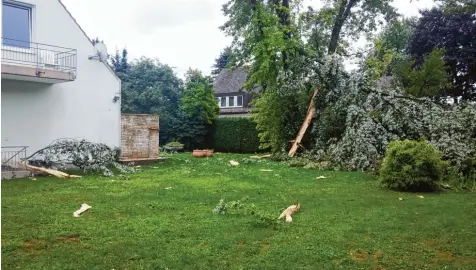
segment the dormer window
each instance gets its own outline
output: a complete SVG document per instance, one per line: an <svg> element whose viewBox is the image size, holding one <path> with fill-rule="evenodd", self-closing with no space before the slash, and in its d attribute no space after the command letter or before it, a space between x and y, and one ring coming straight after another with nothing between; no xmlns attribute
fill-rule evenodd
<svg viewBox="0 0 476 270"><path fill-rule="evenodd" d="M243 95L239 95L237 96L229 96L219 97L217 98L218 102L220 108L230 108L243 107Z"/></svg>

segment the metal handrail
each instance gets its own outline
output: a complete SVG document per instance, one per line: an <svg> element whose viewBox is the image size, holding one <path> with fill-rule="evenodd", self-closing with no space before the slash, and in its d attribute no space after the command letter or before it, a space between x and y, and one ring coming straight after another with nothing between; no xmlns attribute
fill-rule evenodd
<svg viewBox="0 0 476 270"><path fill-rule="evenodd" d="M6 147L1 147L1 152L2 160L1 165L2 173L4 172L27 171L27 163L25 162L26 152L27 146L8 146ZM18 150L10 150L15 148Z"/></svg>
<svg viewBox="0 0 476 270"><path fill-rule="evenodd" d="M6 164L15 157L21 153L24 152L26 153L26 150L27 146L23 146L19 147L1 147L4 148L21 148L20 150L16 151L17 152L8 159L4 161L3 159L2 161L2 165L5 165Z"/></svg>
<svg viewBox="0 0 476 270"><path fill-rule="evenodd" d="M37 68L38 73L42 69L50 69L58 71L67 72L76 75L77 63L77 50L75 49L26 41L4 38L2 36L2 62L22 66L29 66Z"/></svg>

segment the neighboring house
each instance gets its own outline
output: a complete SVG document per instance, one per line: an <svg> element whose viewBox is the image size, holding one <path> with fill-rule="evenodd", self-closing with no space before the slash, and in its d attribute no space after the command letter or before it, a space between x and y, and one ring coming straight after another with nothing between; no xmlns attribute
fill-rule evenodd
<svg viewBox="0 0 476 270"><path fill-rule="evenodd" d="M252 98L252 94L246 91L243 87L248 77L248 73L244 70L240 68L235 68L233 69L223 69L217 76L214 81L213 86L220 110L219 117L242 116L250 116L249 111L249 104Z"/></svg>
<svg viewBox="0 0 476 270"><path fill-rule="evenodd" d="M121 129L120 98L121 81L107 64L89 56L95 55L95 48L90 39L59 0L22 0L18 1L2 0L2 47L1 70L1 131L2 163L16 152L12 147L29 147L23 152L15 155L15 159L22 156L27 156L46 146L56 139L65 138L84 139L98 143L104 143L112 147L121 147Z"/></svg>

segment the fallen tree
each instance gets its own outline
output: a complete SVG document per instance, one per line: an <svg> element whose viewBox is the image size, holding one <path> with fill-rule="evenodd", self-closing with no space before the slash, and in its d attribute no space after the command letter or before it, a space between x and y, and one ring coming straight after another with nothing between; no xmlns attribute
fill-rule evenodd
<svg viewBox="0 0 476 270"><path fill-rule="evenodd" d="M70 165L72 165L80 169L84 172L101 172L106 176L114 176L112 169L117 169L121 174L131 173L137 170L136 168L129 167L119 163L120 149L113 149L104 144L90 142L86 140L64 139L59 139L54 141L49 145L26 158L31 164L42 164L43 167L65 169Z"/></svg>

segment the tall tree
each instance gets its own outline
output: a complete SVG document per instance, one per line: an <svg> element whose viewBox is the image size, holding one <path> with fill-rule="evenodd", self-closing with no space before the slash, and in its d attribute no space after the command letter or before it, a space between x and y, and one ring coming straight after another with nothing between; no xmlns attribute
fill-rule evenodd
<svg viewBox="0 0 476 270"><path fill-rule="evenodd" d="M225 33L233 37L233 46L240 54L241 64L245 63L250 65L250 75L246 84L247 88L253 88L257 85L261 86L261 94L255 101L255 120L260 131L262 146L271 147L273 151L281 150L296 133L307 110L307 105L315 87L321 86L309 84L309 77L317 73L313 68L313 62L320 62L325 54L332 54L338 50L345 51L343 46L339 47L343 40L359 37L363 33L368 33L376 29L380 14L388 21L396 15L395 10L390 4L391 0L325 0L325 7L317 11L309 9L305 13L300 12L301 0L274 0L270 1L260 0L243 1L239 0L230 0L223 6L223 13L229 18L221 28Z"/></svg>
<svg viewBox="0 0 476 270"><path fill-rule="evenodd" d="M350 41L360 37L362 33L370 34L376 30L378 25L383 25L385 21L389 22L398 16L396 10L391 4L392 0L325 0L323 8L317 11L309 8L306 14L305 21L313 41L319 40L319 46L326 46L328 54L345 51L345 45Z"/></svg>
<svg viewBox="0 0 476 270"><path fill-rule="evenodd" d="M130 65L130 69L127 73L127 80L122 83L123 87L122 92L122 112L127 113L159 114L161 131L160 134L160 142L166 143L176 138L177 134L173 127L178 117L177 113L180 105L180 91L182 87L182 82L175 74L173 70L170 66L163 64L158 60L143 57L138 60L136 60ZM122 61L118 61L119 66Z"/></svg>
<svg viewBox="0 0 476 270"><path fill-rule="evenodd" d="M449 85L449 76L445 69L444 51L440 49L434 49L425 59L420 68L414 68L414 61L410 59L407 59L398 63L395 69L395 74L405 89L406 93L418 97L445 97L445 90Z"/></svg>
<svg viewBox="0 0 476 270"><path fill-rule="evenodd" d="M91 42L93 43L94 46L96 43L102 42L103 44L104 42L102 39L101 42L97 36L96 38L92 39L91 38Z"/></svg>
<svg viewBox="0 0 476 270"><path fill-rule="evenodd" d="M236 60L231 46L226 46L228 47L225 47L223 51L222 51L217 59L215 59L215 64L213 65L213 69L211 73L214 77L220 73L222 69L228 68L233 66Z"/></svg>
<svg viewBox="0 0 476 270"><path fill-rule="evenodd" d="M396 65L400 65L400 71L403 71L403 62L407 61L406 49L412 34L415 22L415 18L405 19L404 18L395 20L386 26L380 34L379 34L374 42L374 46L367 57L362 59L363 61L363 68L367 70L372 76L375 81L379 80L383 75L395 75L394 72Z"/></svg>
<svg viewBox="0 0 476 270"><path fill-rule="evenodd" d="M204 124L211 124L214 118L218 115L219 109L217 102L214 95L211 78L203 75L201 71L195 69L189 69L186 74L185 85L184 89L182 91L182 96L180 100L181 108L184 111L190 116L199 118Z"/></svg>
<svg viewBox="0 0 476 270"><path fill-rule="evenodd" d="M178 121L175 122L174 128L178 140L182 143L189 149L199 146L203 143L209 127L219 112L219 108L216 100L214 94L211 77L205 76L198 70L189 69L186 74L185 84L183 90L181 91L180 106L178 113Z"/></svg>
<svg viewBox="0 0 476 270"><path fill-rule="evenodd" d="M476 32L474 12L463 11L459 10L454 12L446 12L438 8L434 8L430 10L421 11L422 16L418 21L408 47L408 52L415 61L417 67L423 65L426 56L430 54L435 48L440 48L445 50L444 59L446 63L446 68L451 77L452 86L447 91L448 95L454 98L455 102L460 98L463 100L476 100Z"/></svg>
<svg viewBox="0 0 476 270"><path fill-rule="evenodd" d="M476 12L476 0L436 0L437 4L445 11L450 12Z"/></svg>
<svg viewBox="0 0 476 270"><path fill-rule="evenodd" d="M113 69L115 72L120 74L121 75L127 74L129 72L130 68L128 57L128 52L126 48L123 48L120 54L118 49L116 52L114 56L110 58L110 64ZM122 80L121 76L119 76Z"/></svg>

